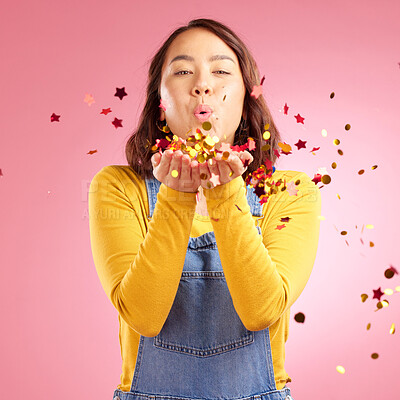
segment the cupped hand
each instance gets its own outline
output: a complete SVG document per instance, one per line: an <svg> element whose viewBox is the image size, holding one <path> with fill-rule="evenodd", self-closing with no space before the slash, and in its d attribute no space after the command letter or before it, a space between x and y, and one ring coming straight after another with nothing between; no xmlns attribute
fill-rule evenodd
<svg viewBox="0 0 400 400"><path fill-rule="evenodd" d="M153 174L156 179L172 189L185 192L190 192L194 193L197 192L200 185L200 181L199 170L197 166L198 162L195 160L191 161L189 155L185 154L180 150L173 152L172 150L168 149L161 154L157 152L151 158L153 169ZM173 169L179 174L175 177L172 174Z"/></svg>
<svg viewBox="0 0 400 400"><path fill-rule="evenodd" d="M222 160L222 153L217 153L216 157L212 158L206 163L200 163L199 165L200 177L206 179L201 179L201 186L205 189L210 189L227 183L240 176L247 170L248 166L244 167L244 162L249 159L249 164L254 160L253 156L247 151L239 152L233 151L229 156L227 160Z"/></svg>

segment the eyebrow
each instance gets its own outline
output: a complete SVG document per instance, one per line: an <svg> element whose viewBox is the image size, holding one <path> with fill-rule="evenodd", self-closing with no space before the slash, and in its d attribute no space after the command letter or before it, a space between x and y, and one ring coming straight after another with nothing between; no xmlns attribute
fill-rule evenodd
<svg viewBox="0 0 400 400"><path fill-rule="evenodd" d="M174 61L181 60L194 61L194 58L190 56L186 55L179 55L175 57L174 57L169 64L169 65L173 63ZM221 60L225 59L230 60L234 63L236 62L230 57L226 55L215 55L211 57L210 57L209 61Z"/></svg>

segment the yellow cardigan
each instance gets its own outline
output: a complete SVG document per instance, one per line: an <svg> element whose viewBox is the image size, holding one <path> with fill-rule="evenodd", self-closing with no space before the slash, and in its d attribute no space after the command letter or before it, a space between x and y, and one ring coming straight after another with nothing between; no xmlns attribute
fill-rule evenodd
<svg viewBox="0 0 400 400"><path fill-rule="evenodd" d="M275 171L269 182L286 179L286 184L300 180L297 195L290 195L288 190L272 195L262 207L264 217L258 221L262 234L257 233L256 220L251 214L246 195L246 185L241 175L228 183L212 189L204 189L209 215L219 221L195 214L196 194L177 191L161 184L153 217L148 221L149 209L145 182L127 165L110 165L102 168L93 178L90 185L88 202L91 247L95 266L102 286L109 299L118 312L122 367L121 382L117 388L123 391L130 391L140 336L153 337L160 332L167 318L177 292L186 254L189 236L196 237L210 231L214 231L224 273L236 312L247 329L257 331L269 327L276 385L279 390L292 380L284 369L285 353L285 343L288 337L290 308L304 289L312 271L317 251L320 226L321 196L318 188L306 173L295 171ZM290 217L289 222L280 222L284 217Z"/></svg>

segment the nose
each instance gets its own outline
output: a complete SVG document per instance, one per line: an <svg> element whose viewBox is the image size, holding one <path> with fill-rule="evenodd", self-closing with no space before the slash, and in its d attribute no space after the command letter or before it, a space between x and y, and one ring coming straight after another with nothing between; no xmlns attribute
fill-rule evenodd
<svg viewBox="0 0 400 400"><path fill-rule="evenodd" d="M197 96L202 95L209 95L212 91L212 89L206 84L202 85L196 85L192 90L192 94Z"/></svg>
<svg viewBox="0 0 400 400"><path fill-rule="evenodd" d="M195 96L199 96L208 95L212 94L213 90L205 78L203 74L202 76L199 76L192 89L192 94Z"/></svg>

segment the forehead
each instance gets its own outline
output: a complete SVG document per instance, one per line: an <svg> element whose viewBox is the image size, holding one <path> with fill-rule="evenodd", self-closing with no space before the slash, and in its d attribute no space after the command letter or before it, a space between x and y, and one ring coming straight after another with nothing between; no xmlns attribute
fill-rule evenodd
<svg viewBox="0 0 400 400"><path fill-rule="evenodd" d="M230 56L237 64L238 62L235 52L221 39L216 35L206 29L200 28L193 28L178 35L168 48L165 59L166 65L169 65L170 61L175 57L182 54L192 56L197 61L201 61L201 59L210 59L208 58L213 55L220 54Z"/></svg>

